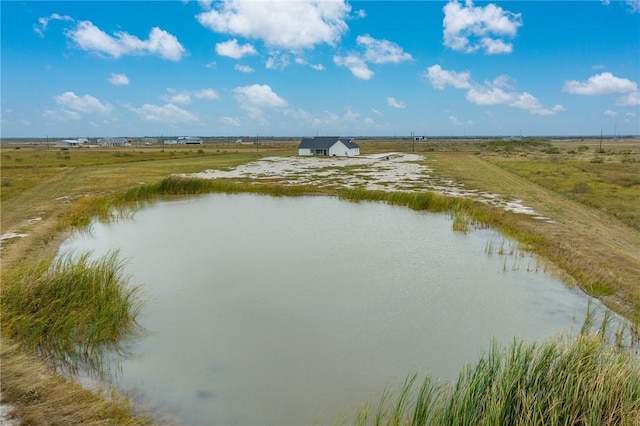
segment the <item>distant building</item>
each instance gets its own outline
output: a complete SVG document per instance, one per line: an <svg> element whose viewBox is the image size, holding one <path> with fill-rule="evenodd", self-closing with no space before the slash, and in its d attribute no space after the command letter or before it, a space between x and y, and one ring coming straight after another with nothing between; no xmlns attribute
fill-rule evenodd
<svg viewBox="0 0 640 426"><path fill-rule="evenodd" d="M127 138L121 137L118 137L114 138L103 138L98 140L98 145L105 147L122 146L128 146L129 142Z"/></svg>
<svg viewBox="0 0 640 426"><path fill-rule="evenodd" d="M166 140L164 142L165 145L201 145L203 144L203 140L201 138L197 137L185 136L181 136L176 139Z"/></svg>
<svg viewBox="0 0 640 426"><path fill-rule="evenodd" d="M78 138L76 139L66 139L60 140L55 142L55 146L60 147L79 147L85 145L89 145L90 141L86 138Z"/></svg>
<svg viewBox="0 0 640 426"><path fill-rule="evenodd" d="M336 137L314 137L312 138L302 139L298 149L300 156L355 156L360 154L360 147L355 143L353 139Z"/></svg>

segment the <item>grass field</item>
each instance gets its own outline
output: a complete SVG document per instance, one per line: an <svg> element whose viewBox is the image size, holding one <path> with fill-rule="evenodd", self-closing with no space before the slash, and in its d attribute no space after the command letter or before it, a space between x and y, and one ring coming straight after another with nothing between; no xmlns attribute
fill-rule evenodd
<svg viewBox="0 0 640 426"><path fill-rule="evenodd" d="M393 151L412 151L426 156L425 163L443 177L455 179L468 187L499 194L506 198L519 199L551 219L553 223L536 221L521 214L508 226L521 228L523 234L540 236L537 253L556 265L567 278L604 301L610 307L631 319L640 312L640 231L638 225L640 206L640 140L605 141L601 148L599 141L466 141L361 141L362 154ZM3 279L18 268L51 256L73 224L86 224L86 215L98 212L126 190L134 200L136 188L151 188L173 173L191 173L209 169L232 167L267 156L295 155L296 144L265 141L262 146L220 144L191 148L128 147L115 149L85 148L66 151L31 145L3 145L0 150L1 178L0 235L13 232L27 236L2 240L1 264ZM112 403L57 377L46 364L9 340L2 327L2 396L16 406L16 412L21 419L33 419L30 424L86 424L125 423L137 424L144 421L128 416L125 402ZM8 284L2 279L3 298Z"/></svg>

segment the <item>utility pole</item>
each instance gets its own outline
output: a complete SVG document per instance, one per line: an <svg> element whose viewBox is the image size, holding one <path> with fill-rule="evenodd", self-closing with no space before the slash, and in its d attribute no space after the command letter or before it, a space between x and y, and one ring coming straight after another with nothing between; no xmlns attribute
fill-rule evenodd
<svg viewBox="0 0 640 426"><path fill-rule="evenodd" d="M414 150L415 138L414 131L411 131L411 151L413 154Z"/></svg>
<svg viewBox="0 0 640 426"><path fill-rule="evenodd" d="M600 144L599 149L599 153L602 153L602 142L603 136L603 132L601 129Z"/></svg>

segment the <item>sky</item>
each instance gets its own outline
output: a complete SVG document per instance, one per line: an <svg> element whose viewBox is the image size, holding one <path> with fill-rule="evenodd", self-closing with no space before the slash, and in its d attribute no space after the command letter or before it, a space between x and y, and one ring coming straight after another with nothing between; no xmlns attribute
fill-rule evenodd
<svg viewBox="0 0 640 426"><path fill-rule="evenodd" d="M541 1L351 1L337 0L107 1L1 1L0 137L136 137L169 135L210 136L427 136L521 136L640 135L640 0Z"/></svg>

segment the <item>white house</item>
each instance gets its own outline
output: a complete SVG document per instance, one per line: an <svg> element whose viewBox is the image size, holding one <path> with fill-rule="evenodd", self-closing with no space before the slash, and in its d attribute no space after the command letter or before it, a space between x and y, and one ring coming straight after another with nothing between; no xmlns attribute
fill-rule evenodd
<svg viewBox="0 0 640 426"><path fill-rule="evenodd" d="M82 144L79 140L75 139L63 139L65 140L60 140L56 142L55 146L58 147L78 147Z"/></svg>
<svg viewBox="0 0 640 426"><path fill-rule="evenodd" d="M311 138L307 138L302 140L298 148L300 156L355 156L360 154L360 148L351 138L329 137L315 137Z"/></svg>
<svg viewBox="0 0 640 426"><path fill-rule="evenodd" d="M103 138L98 140L99 145L104 147L125 146L129 145L128 139L124 137L114 137L112 138Z"/></svg>
<svg viewBox="0 0 640 426"><path fill-rule="evenodd" d="M194 144L201 145L203 144L203 140L201 138L197 137L185 136L181 136L176 139L168 140L164 140L164 145L189 145Z"/></svg>

